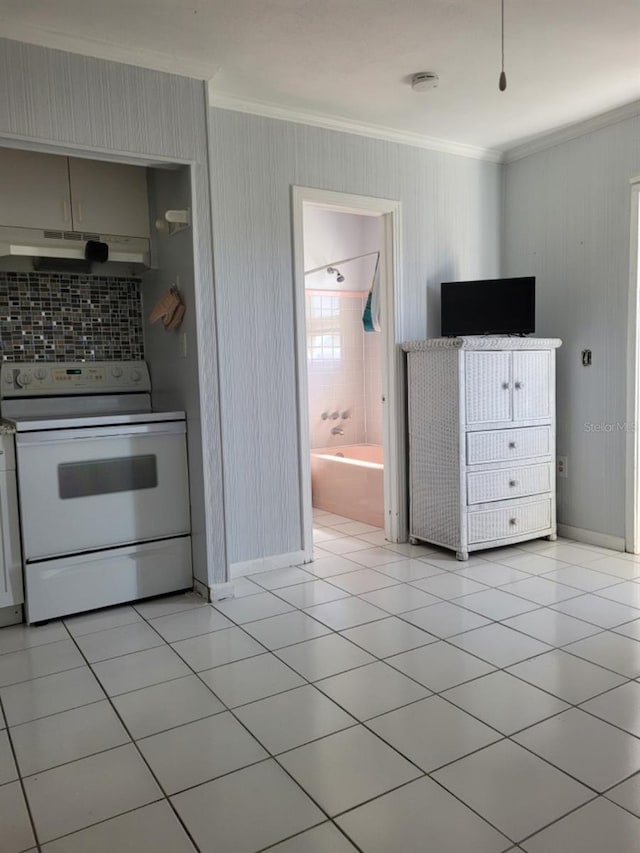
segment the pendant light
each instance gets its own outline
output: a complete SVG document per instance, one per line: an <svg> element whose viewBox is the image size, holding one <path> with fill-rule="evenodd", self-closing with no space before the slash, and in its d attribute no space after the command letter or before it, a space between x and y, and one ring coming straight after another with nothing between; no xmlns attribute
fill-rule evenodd
<svg viewBox="0 0 640 853"><path fill-rule="evenodd" d="M499 78L499 89L502 93L507 89L507 81L504 66L504 0L501 0L501 55L502 59L501 72Z"/></svg>

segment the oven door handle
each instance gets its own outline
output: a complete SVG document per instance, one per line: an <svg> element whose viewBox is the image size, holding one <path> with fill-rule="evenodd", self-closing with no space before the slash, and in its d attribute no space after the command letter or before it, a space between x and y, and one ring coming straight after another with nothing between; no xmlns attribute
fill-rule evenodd
<svg viewBox="0 0 640 853"><path fill-rule="evenodd" d="M178 435L186 434L186 423L177 421L135 425L113 426L109 427L79 428L58 430L36 431L28 433L16 433L16 444L17 448L65 443L72 441L93 441L114 438L141 438L147 436Z"/></svg>

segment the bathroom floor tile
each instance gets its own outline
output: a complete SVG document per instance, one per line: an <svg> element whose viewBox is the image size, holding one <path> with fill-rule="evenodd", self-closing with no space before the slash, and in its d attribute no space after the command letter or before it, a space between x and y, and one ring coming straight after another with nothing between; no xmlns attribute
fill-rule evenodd
<svg viewBox="0 0 640 853"><path fill-rule="evenodd" d="M93 667L94 672L108 695L112 696L152 685L190 674L189 669L177 654L167 646L155 648L96 663Z"/></svg>
<svg viewBox="0 0 640 853"><path fill-rule="evenodd" d="M5 729L0 732L0 786L17 779L18 775L14 759L12 752L8 734Z"/></svg>
<svg viewBox="0 0 640 853"><path fill-rule="evenodd" d="M264 746L274 755L297 747L354 725L356 721L337 705L311 685L305 686L246 705L236 710L236 714L241 721Z"/></svg>
<svg viewBox="0 0 640 853"><path fill-rule="evenodd" d="M353 553L360 550L366 550L371 548L372 543L365 540L347 536L342 538L323 542L324 549L330 553L338 555Z"/></svg>
<svg viewBox="0 0 640 853"><path fill-rule="evenodd" d="M349 640L379 658L383 658L393 655L434 642L437 638L418 628L398 618L393 616L386 619L345 630L342 635Z"/></svg>
<svg viewBox="0 0 640 853"><path fill-rule="evenodd" d="M251 576L252 581L267 590L275 590L311 581L315 577L299 567L292 566L253 574Z"/></svg>
<svg viewBox="0 0 640 853"><path fill-rule="evenodd" d="M401 556L398 561L382 565L376 567L376 571L402 582L412 582L430 577L443 576L446 574L443 570L427 563L419 559L408 559Z"/></svg>
<svg viewBox="0 0 640 853"><path fill-rule="evenodd" d="M84 666L85 662L72 640L64 640L0 655L0 687L6 686L77 667Z"/></svg>
<svg viewBox="0 0 640 853"><path fill-rule="evenodd" d="M2 827L2 853L21 853L36 844L21 786L19 782L12 783L0 785L0 827Z"/></svg>
<svg viewBox="0 0 640 853"><path fill-rule="evenodd" d="M416 545L409 543L393 543L389 542L384 547L394 551L406 557L415 558L420 558L432 555L437 557L444 552L434 546L428 544L420 545Z"/></svg>
<svg viewBox="0 0 640 853"><path fill-rule="evenodd" d="M514 740L585 784L601 792L625 779L640 769L640 740L578 709L570 709L559 715L542 722L514 736Z"/></svg>
<svg viewBox="0 0 640 853"><path fill-rule="evenodd" d="M433 691L438 692L493 671L494 667L475 657L444 642L437 642L432 644L388 658L386 662Z"/></svg>
<svg viewBox="0 0 640 853"><path fill-rule="evenodd" d="M360 666L373 662L372 656L339 635L333 634L277 650L277 656L305 678L310 681L314 681Z"/></svg>
<svg viewBox="0 0 640 853"><path fill-rule="evenodd" d="M321 580L314 580L314 581L293 586L278 590L278 596L282 598L294 606L300 608L304 608L348 597L348 593L334 585Z"/></svg>
<svg viewBox="0 0 640 853"><path fill-rule="evenodd" d="M510 667L508 671L514 675L572 704L577 704L623 683L624 678L614 673L560 650L556 650Z"/></svg>
<svg viewBox="0 0 640 853"><path fill-rule="evenodd" d="M345 557L341 556L331 555L332 556L322 557L309 564L306 564L306 570L310 573L320 578L327 578L346 573L360 570L362 566Z"/></svg>
<svg viewBox="0 0 640 853"><path fill-rule="evenodd" d="M164 790L170 795L268 758L267 754L260 745L228 711L154 735L138 741L139 748Z"/></svg>
<svg viewBox="0 0 640 853"><path fill-rule="evenodd" d="M445 549L438 549L429 554L418 558L437 568L441 571L453 571L457 572L463 570L478 569L482 566L488 566L492 565L489 561L479 556L473 555L466 561L458 561L454 553Z"/></svg>
<svg viewBox="0 0 640 853"><path fill-rule="evenodd" d="M280 756L280 763L327 813L333 816L403 784L420 775L418 770L382 741L362 726L356 726L313 742Z"/></svg>
<svg viewBox="0 0 640 853"><path fill-rule="evenodd" d="M34 679L0 689L0 695L9 726L15 725L104 699L105 695L88 666L82 666L77 668Z"/></svg>
<svg viewBox="0 0 640 853"><path fill-rule="evenodd" d="M593 853L602 853L608 851L619 853L636 853L640 848L640 820L622 809L602 798L597 798L526 841L522 846L527 853Z"/></svg>
<svg viewBox="0 0 640 853"><path fill-rule="evenodd" d="M476 655L498 667L505 667L515 663L535 656L550 650L551 646L499 624L491 624L451 638L449 642Z"/></svg>
<svg viewBox="0 0 640 853"><path fill-rule="evenodd" d="M333 824L327 822L279 844L274 847L269 848L269 853L357 853L356 849L349 841Z"/></svg>
<svg viewBox="0 0 640 853"><path fill-rule="evenodd" d="M70 634L77 637L96 632L136 623L142 623L142 618L132 606L126 605L122 606L111 607L76 616L67 617L64 622Z"/></svg>
<svg viewBox="0 0 640 853"><path fill-rule="evenodd" d="M303 685L304 680L272 654L264 654L225 665L200 673L200 677L227 706L231 708L261 699Z"/></svg>
<svg viewBox="0 0 640 853"><path fill-rule="evenodd" d="M164 645L162 637L145 622L141 622L118 627L76 637L76 642L89 663L92 663L159 646Z"/></svg>
<svg viewBox="0 0 640 853"><path fill-rule="evenodd" d="M493 620L503 620L535 609L539 606L533 602L528 602L523 599L498 589L490 589L465 596L457 600L456 604Z"/></svg>
<svg viewBox="0 0 640 853"><path fill-rule="evenodd" d="M237 599L228 599L214 603L215 608L224 615L239 624L243 624L287 612L293 609L288 603L269 592Z"/></svg>
<svg viewBox="0 0 640 853"><path fill-rule="evenodd" d="M418 609L433 604L437 603L441 600L421 590L407 584L397 584L397 585L363 594L362 599L393 614L402 613Z"/></svg>
<svg viewBox="0 0 640 853"><path fill-rule="evenodd" d="M372 568L400 561L404 558L396 552L382 547L375 547L367 550L357 551L351 555L353 561L368 568Z"/></svg>
<svg viewBox="0 0 640 853"><path fill-rule="evenodd" d="M246 624L244 630L267 648L272 650L312 639L330 633L330 630L325 625L302 612L296 610L291 612Z"/></svg>
<svg viewBox="0 0 640 853"><path fill-rule="evenodd" d="M381 716L369 721L369 726L377 735L426 772L430 772L440 767L501 739L500 734L437 696L433 696Z"/></svg>
<svg viewBox="0 0 640 853"><path fill-rule="evenodd" d="M43 846L43 853L119 853L144 853L149 850L155 853L195 853L195 849L171 808L166 801L151 804L95 825Z"/></svg>
<svg viewBox="0 0 640 853"><path fill-rule="evenodd" d="M461 577L458 573L441 573L430 577L411 581L412 585L437 597L444 600L451 600L477 592L483 591L488 588L483 584L465 577Z"/></svg>
<svg viewBox="0 0 640 853"><path fill-rule="evenodd" d="M196 676L189 675L184 677L161 683L113 697L112 702L135 740L224 711L224 706Z"/></svg>
<svg viewBox="0 0 640 853"><path fill-rule="evenodd" d="M402 619L439 638L444 639L489 624L489 620L473 612L460 607L455 602L442 602L402 614Z"/></svg>
<svg viewBox="0 0 640 853"><path fill-rule="evenodd" d="M21 624L0 629L0 655L67 639L69 635L62 622L58 621L53 623L35 626L29 626Z"/></svg>
<svg viewBox="0 0 640 853"><path fill-rule="evenodd" d="M503 625L514 629L556 647L568 644L600 632L600 628L591 624L548 608L542 608L504 621Z"/></svg>
<svg viewBox="0 0 640 853"><path fill-rule="evenodd" d="M640 737L640 685L636 681L625 684L584 703L582 709L631 734Z"/></svg>
<svg viewBox="0 0 640 853"><path fill-rule="evenodd" d="M603 628L612 628L633 620L640 618L640 610L629 606L594 595L587 594L583 596L553 605L552 609L583 620Z"/></svg>
<svg viewBox="0 0 640 853"><path fill-rule="evenodd" d="M385 618L388 614L384 611L358 598L351 597L304 609L306 613L336 631L342 630L379 619Z"/></svg>
<svg viewBox="0 0 640 853"><path fill-rule="evenodd" d="M492 587L496 587L526 579L531 576L524 572L509 566L486 561L480 564L474 565L467 568L462 568L457 572L461 577L473 580Z"/></svg>
<svg viewBox="0 0 640 853"><path fill-rule="evenodd" d="M171 800L202 853L253 853L324 821L325 816L275 762L270 759L174 796Z"/></svg>
<svg viewBox="0 0 640 853"><path fill-rule="evenodd" d="M208 606L188 610L153 619L150 624L164 640L170 643L220 630L225 628L234 627L232 622L212 607ZM256 586L255 593L262 591Z"/></svg>
<svg viewBox="0 0 640 853"><path fill-rule="evenodd" d="M518 841L530 835L593 797L590 790L511 741L503 740L435 772L433 778L511 839Z"/></svg>
<svg viewBox="0 0 640 853"><path fill-rule="evenodd" d="M264 653L265 649L244 631L239 628L235 627L173 643L173 648L194 670L199 671L211 668L245 658Z"/></svg>
<svg viewBox="0 0 640 853"><path fill-rule="evenodd" d="M160 799L162 792L133 745L126 745L52 769L28 778L24 782L37 832L42 843Z"/></svg>
<svg viewBox="0 0 640 853"><path fill-rule="evenodd" d="M502 853L509 845L508 840L454 797L428 778L421 778L337 818L337 822L365 853L388 853L393 850L415 853L419 851L432 851L436 853L461 853L466 850L475 853Z"/></svg>
<svg viewBox="0 0 640 853"><path fill-rule="evenodd" d="M341 523L332 525L333 529L346 535L353 536L360 535L366 533L378 533L380 529L372 525L357 521L349 521L345 523Z"/></svg>
<svg viewBox="0 0 640 853"><path fill-rule="evenodd" d="M394 586L398 583L396 579L390 577L384 574L371 569L362 569L351 573L343 574L329 578L330 583L347 592L354 595L359 595L374 590L378 590L384 587Z"/></svg>
<svg viewBox="0 0 640 853"><path fill-rule="evenodd" d="M428 696L429 691L383 662L376 662L369 665L345 672L317 682L316 686L356 718L362 721Z"/></svg>
<svg viewBox="0 0 640 853"><path fill-rule="evenodd" d="M543 575L531 577L501 586L502 591L512 594L542 605L549 605L582 595L582 591L575 588L558 583Z"/></svg>
<svg viewBox="0 0 640 853"><path fill-rule="evenodd" d="M191 591L161 597L145 601L135 603L134 606L138 613L145 619L151 619L187 610L209 606L206 601Z"/></svg>
<svg viewBox="0 0 640 853"><path fill-rule="evenodd" d="M11 733L16 755L22 776L26 776L128 743L130 738L107 700L70 710L13 727Z"/></svg>
<svg viewBox="0 0 640 853"><path fill-rule="evenodd" d="M389 544L384 530L379 529L372 532L358 534L358 538L370 544L369 546L373 545L383 547Z"/></svg>
<svg viewBox="0 0 640 853"><path fill-rule="evenodd" d="M605 667L630 678L636 678L640 676L640 642L610 631L606 631L565 646L565 651L578 656L600 666Z"/></svg>
<svg viewBox="0 0 640 853"><path fill-rule="evenodd" d="M445 691L441 696L506 735L510 735L568 708L566 703L531 685L505 672L498 671Z"/></svg>

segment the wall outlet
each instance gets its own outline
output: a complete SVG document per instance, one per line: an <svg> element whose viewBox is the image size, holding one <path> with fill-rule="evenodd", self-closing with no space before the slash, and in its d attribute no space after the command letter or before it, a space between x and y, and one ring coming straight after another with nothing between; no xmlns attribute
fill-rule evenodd
<svg viewBox="0 0 640 853"><path fill-rule="evenodd" d="M568 478L568 461L566 456L557 456L556 461L556 468L557 476L561 478Z"/></svg>

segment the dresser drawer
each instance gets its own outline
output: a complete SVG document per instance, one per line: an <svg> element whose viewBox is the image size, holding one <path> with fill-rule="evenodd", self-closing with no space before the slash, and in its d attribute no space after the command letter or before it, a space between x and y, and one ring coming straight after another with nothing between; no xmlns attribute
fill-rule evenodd
<svg viewBox="0 0 640 853"><path fill-rule="evenodd" d="M468 539L469 545L533 533L551 528L551 499L545 499L536 502L506 506L494 509L468 513Z"/></svg>
<svg viewBox="0 0 640 853"><path fill-rule="evenodd" d="M551 445L551 426L540 426L501 430L481 431L467 433L467 464L478 464L513 460L550 455Z"/></svg>
<svg viewBox="0 0 640 853"><path fill-rule="evenodd" d="M467 474L467 501L469 505L539 494L551 491L553 474L551 462L537 465L508 468L491 471L475 472Z"/></svg>

